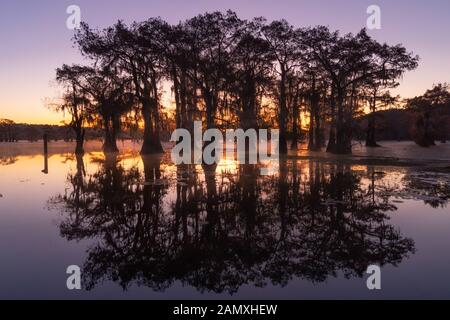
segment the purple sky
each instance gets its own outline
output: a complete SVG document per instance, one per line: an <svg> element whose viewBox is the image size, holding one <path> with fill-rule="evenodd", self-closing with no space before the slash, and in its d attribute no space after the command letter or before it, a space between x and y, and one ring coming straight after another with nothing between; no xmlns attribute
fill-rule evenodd
<svg viewBox="0 0 450 320"><path fill-rule="evenodd" d="M284 18L296 26L326 25L344 32L356 32L366 25L366 10L369 5L376 4L381 7L382 17L382 29L369 32L378 40L392 44L400 43L421 56L420 66L417 70L406 75L398 92L406 97L421 94L434 83L450 81L450 1L446 0L419 1L415 0L340 0L252 0L205 1L201 0L130 0L126 1L110 0L0 0L0 118L9 118L19 122L43 123L48 122L57 123L62 118L45 109L45 99L57 96L59 91L53 80L55 69L63 63L83 62L76 48L72 47L71 37L74 33L66 28L66 8L73 3L81 8L82 19L94 27L105 27L120 19L129 22L155 16L160 16L169 22L174 23L207 11L233 9L243 18L263 16L270 20Z"/></svg>

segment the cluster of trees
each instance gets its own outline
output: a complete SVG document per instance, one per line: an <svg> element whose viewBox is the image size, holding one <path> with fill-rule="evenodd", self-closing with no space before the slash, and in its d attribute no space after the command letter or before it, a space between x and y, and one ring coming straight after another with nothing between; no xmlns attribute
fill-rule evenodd
<svg viewBox="0 0 450 320"><path fill-rule="evenodd" d="M368 108L371 114L367 131L367 146L375 146L375 115L378 106L392 100L388 90L397 86L399 78L407 71L418 67L418 57L407 51L403 46L382 44L371 38L363 28L359 33L342 35L323 26L296 29L285 20L269 22L262 18L256 18L250 21L240 19L233 11L202 14L173 26L158 18L154 18L128 26L120 21L105 30L94 30L84 23L74 37L75 43L83 55L93 61L89 66L65 65L57 70L57 79L65 88L64 103L59 104L55 110L67 112L72 116L71 126L77 137L77 153L82 153L83 128L88 125L102 125L105 134L104 152L118 151L114 138L123 127L144 127L142 154L161 153L160 131L169 115L173 115L175 127L191 130L194 120L202 120L206 128L239 127L246 129L262 127L275 127L280 129L280 153L288 153L288 140L295 149L302 133L302 118L309 118L309 149L314 150L322 149L328 139L327 151L340 154L351 153L354 119ZM163 85L170 82L175 106L162 106ZM325 127L329 128L329 137L325 138Z"/></svg>
<svg viewBox="0 0 450 320"><path fill-rule="evenodd" d="M450 85L445 83L436 85L431 89L427 90L423 95L408 100L407 105L408 109L416 113L416 117L415 124L413 128L412 137L419 146L427 147L435 145L435 141L439 140L444 143L450 138Z"/></svg>

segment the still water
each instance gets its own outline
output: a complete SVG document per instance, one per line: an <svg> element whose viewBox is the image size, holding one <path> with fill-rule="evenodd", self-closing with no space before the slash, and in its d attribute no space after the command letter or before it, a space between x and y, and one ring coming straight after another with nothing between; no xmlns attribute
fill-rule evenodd
<svg viewBox="0 0 450 320"><path fill-rule="evenodd" d="M258 166L242 165L226 158L216 167L176 166L171 163L169 154L141 158L135 148L127 148L117 155L105 156L93 148L83 157L77 157L61 148L46 158L28 146L23 151L0 157L0 298L33 298L92 299L96 298L179 299L250 299L369 298L450 298L450 174L417 167L371 166L332 161L288 158L276 163L266 163L271 175L262 177ZM83 291L69 291L66 287L66 268L70 265L81 266ZM380 264L382 272L382 291L369 291L366 286L367 266Z"/></svg>

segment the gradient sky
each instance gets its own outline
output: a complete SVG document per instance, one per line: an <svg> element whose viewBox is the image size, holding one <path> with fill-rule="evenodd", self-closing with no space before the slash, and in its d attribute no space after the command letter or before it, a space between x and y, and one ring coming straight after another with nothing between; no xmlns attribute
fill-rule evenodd
<svg viewBox="0 0 450 320"><path fill-rule="evenodd" d="M240 17L249 19L258 16L264 16L270 20L284 18L295 26L326 25L344 32L356 32L366 25L366 10L369 5L376 4L381 7L382 17L382 30L369 31L371 35L380 41L392 44L401 43L409 50L420 55L421 59L419 68L405 76L397 92L406 97L414 96L422 93L434 83L450 81L450 0L419 1L415 0L273 0L230 0L226 1L212 0L131 0L125 1L111 0L0 0L0 118L8 118L17 122L40 123L58 123L61 119L61 115L54 114L45 108L45 98L58 97L58 89L54 80L56 68L64 63L80 63L84 61L70 40L74 32L66 28L66 8L73 4L80 6L83 20L92 26L102 28L112 24L119 19L129 22L159 16L172 24L207 11L233 9Z"/></svg>

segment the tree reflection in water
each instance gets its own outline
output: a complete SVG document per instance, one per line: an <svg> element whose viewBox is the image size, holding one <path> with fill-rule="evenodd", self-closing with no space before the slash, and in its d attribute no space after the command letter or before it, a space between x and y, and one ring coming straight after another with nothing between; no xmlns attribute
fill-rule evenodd
<svg viewBox="0 0 450 320"><path fill-rule="evenodd" d="M18 157L14 156L0 156L0 166L6 166L11 165L17 162L18 161Z"/></svg>
<svg viewBox="0 0 450 320"><path fill-rule="evenodd" d="M77 171L68 175L69 189L64 193L49 200L63 212L63 221L60 225L61 235L69 240L93 239L95 244L88 249L88 256L83 269L84 283L87 289L92 289L106 279L118 282L125 290L134 284L151 287L155 290L165 290L177 281L201 291L236 293L240 287L246 284L262 287L268 284L284 286L295 277L319 283L342 272L346 277L362 277L369 264L396 265L414 251L414 242L388 223L388 212L396 210L387 193L378 191L382 181L369 171L369 184L348 165L311 162L280 161L278 174L271 176L259 176L259 167L254 165L239 165L237 169L219 172L221 168L184 165L176 167L172 177L161 166L170 167L164 157L153 156L143 157L143 174L138 164L126 166L114 155L108 155L99 165L97 172L86 175L82 158L77 156Z"/></svg>

